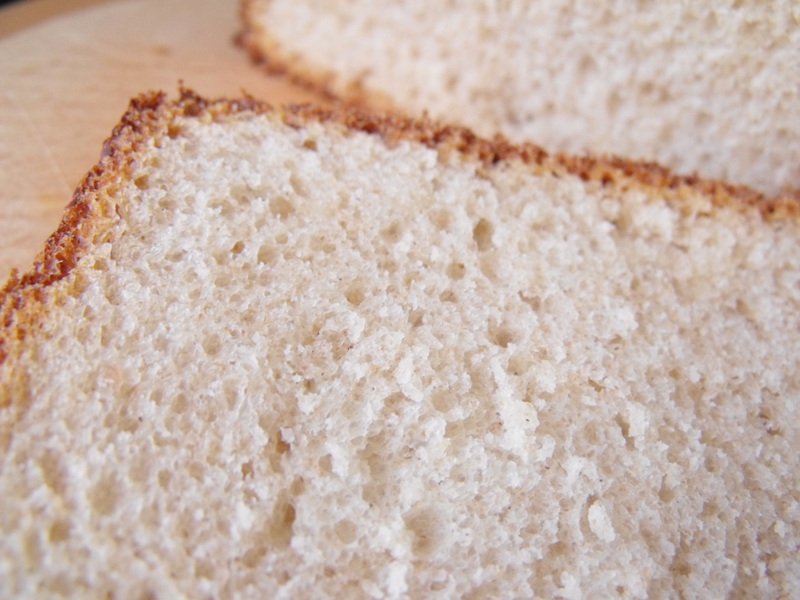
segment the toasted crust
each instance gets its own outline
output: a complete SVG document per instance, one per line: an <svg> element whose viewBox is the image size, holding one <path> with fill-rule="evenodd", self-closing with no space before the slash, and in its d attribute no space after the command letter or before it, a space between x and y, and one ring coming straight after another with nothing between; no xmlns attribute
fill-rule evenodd
<svg viewBox="0 0 800 600"><path fill-rule="evenodd" d="M0 365L4 362L12 346L22 340L48 312L47 288L70 273L88 248L101 240L117 217L111 197L121 181L129 175L137 148L168 134L169 124L177 118L187 116L220 119L245 113L268 113L276 109L249 96L239 99L207 100L191 90L182 88L178 100L170 101L164 92L149 92L135 98L105 144L102 158L78 186L57 230L48 240L29 271L20 276L15 271L0 293ZM542 172L576 176L603 186L616 186L621 189L638 188L647 193L666 197L680 210L693 210L691 199L699 196L716 207L728 206L745 211L758 213L767 220L800 220L800 194L789 194L775 198L767 198L750 188L689 176L679 176L656 164L628 161L617 157L552 155L532 144L514 145L498 135L492 140L482 139L466 128L440 124L428 119L416 120L393 113L368 112L349 105L328 109L310 105L290 105L277 111L287 125L300 127L309 122L320 121L337 123L349 129L380 135L390 144L405 140L421 143L429 147L476 158L488 166L502 161L519 160Z"/></svg>
<svg viewBox="0 0 800 600"><path fill-rule="evenodd" d="M371 99L361 90L353 89L346 99L333 91L331 84L333 74L315 70L309 66L289 59L281 55L279 47L265 31L257 25L254 15L257 9L255 0L243 0L240 4L240 20L243 25L242 29L235 35L234 42L246 52L252 62L258 65L270 74L284 76L295 84L320 95L327 100L336 101L344 101L350 105L368 105ZM257 37L264 44L270 45L271 51L267 53L263 52L261 44L256 42ZM388 102L381 107L401 112L394 106Z"/></svg>

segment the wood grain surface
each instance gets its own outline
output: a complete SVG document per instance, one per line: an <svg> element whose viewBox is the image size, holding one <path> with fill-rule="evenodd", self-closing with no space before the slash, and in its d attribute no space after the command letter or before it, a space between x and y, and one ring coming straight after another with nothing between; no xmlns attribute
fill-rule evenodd
<svg viewBox="0 0 800 600"><path fill-rule="evenodd" d="M57 228L62 212L83 175L97 162L105 140L133 97L147 90L163 90L175 96L180 81L207 97L240 96L244 91L274 104L316 99L308 92L267 74L249 62L246 56L232 41L238 29L238 0L31 0L0 10L0 283L13 268L27 270L51 233Z"/></svg>

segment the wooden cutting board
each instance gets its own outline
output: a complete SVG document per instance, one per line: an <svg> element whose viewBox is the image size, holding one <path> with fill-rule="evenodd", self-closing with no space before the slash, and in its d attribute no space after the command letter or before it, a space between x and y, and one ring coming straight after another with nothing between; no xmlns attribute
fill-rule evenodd
<svg viewBox="0 0 800 600"><path fill-rule="evenodd" d="M231 41L238 29L238 0L108 0L87 6L88 0L68 0L38 0L0 10L0 35L22 22L22 28L0 38L0 286L12 268L28 269L50 233L56 230L62 212L81 178L99 158L103 143L127 107L129 99L146 90L163 90L175 97L180 80L206 97L239 96L245 91L274 104L315 99L309 92L264 73Z"/></svg>

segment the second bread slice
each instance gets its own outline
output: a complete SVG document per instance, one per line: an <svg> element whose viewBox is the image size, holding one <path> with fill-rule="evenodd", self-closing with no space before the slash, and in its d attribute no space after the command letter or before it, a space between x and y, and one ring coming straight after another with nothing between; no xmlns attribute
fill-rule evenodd
<svg viewBox="0 0 800 600"><path fill-rule="evenodd" d="M312 2L304 0L242 0L247 49L272 69L288 71L291 75L337 96L418 115L427 110L432 116L462 123L487 137L499 132L515 141L530 140L552 151L607 153L657 162L680 172L749 185L769 195L800 187L800 32L797 4L793 1L633 2L626 0L580 3L562 0L450 2L434 6L423 0Z"/></svg>

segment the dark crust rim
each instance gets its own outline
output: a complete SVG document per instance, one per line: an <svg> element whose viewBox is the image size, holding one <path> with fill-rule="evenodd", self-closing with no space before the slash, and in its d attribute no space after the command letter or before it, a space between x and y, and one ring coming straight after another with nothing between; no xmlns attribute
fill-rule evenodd
<svg viewBox="0 0 800 600"><path fill-rule="evenodd" d="M10 344L23 339L46 310L47 288L70 274L97 234L117 217L109 197L130 173L136 150L148 143L157 143L159 136L167 135L168 124L181 117L206 118L216 120L243 115L275 112L288 126L301 127L310 122L333 122L350 130L379 135L390 145L405 141L417 142L444 152L453 152L479 160L486 166L516 160L558 176L573 175L583 180L618 189L640 188L670 198L681 209L683 196L701 195L715 207L729 206L744 211L756 211L767 220L800 220L800 192L769 199L749 188L691 176L674 175L668 169L653 163L628 161L617 157L552 155L532 144L513 144L500 136L487 140L462 127L441 124L427 118L413 119L391 112L367 111L348 104L327 108L306 104L294 104L278 109L251 96L234 99L209 100L182 86L177 100L168 100L166 92L147 92L131 100L129 108L104 144L102 158L82 180L63 216L59 228L51 235L29 271L20 276L15 270L0 294L0 365L5 361Z"/></svg>

